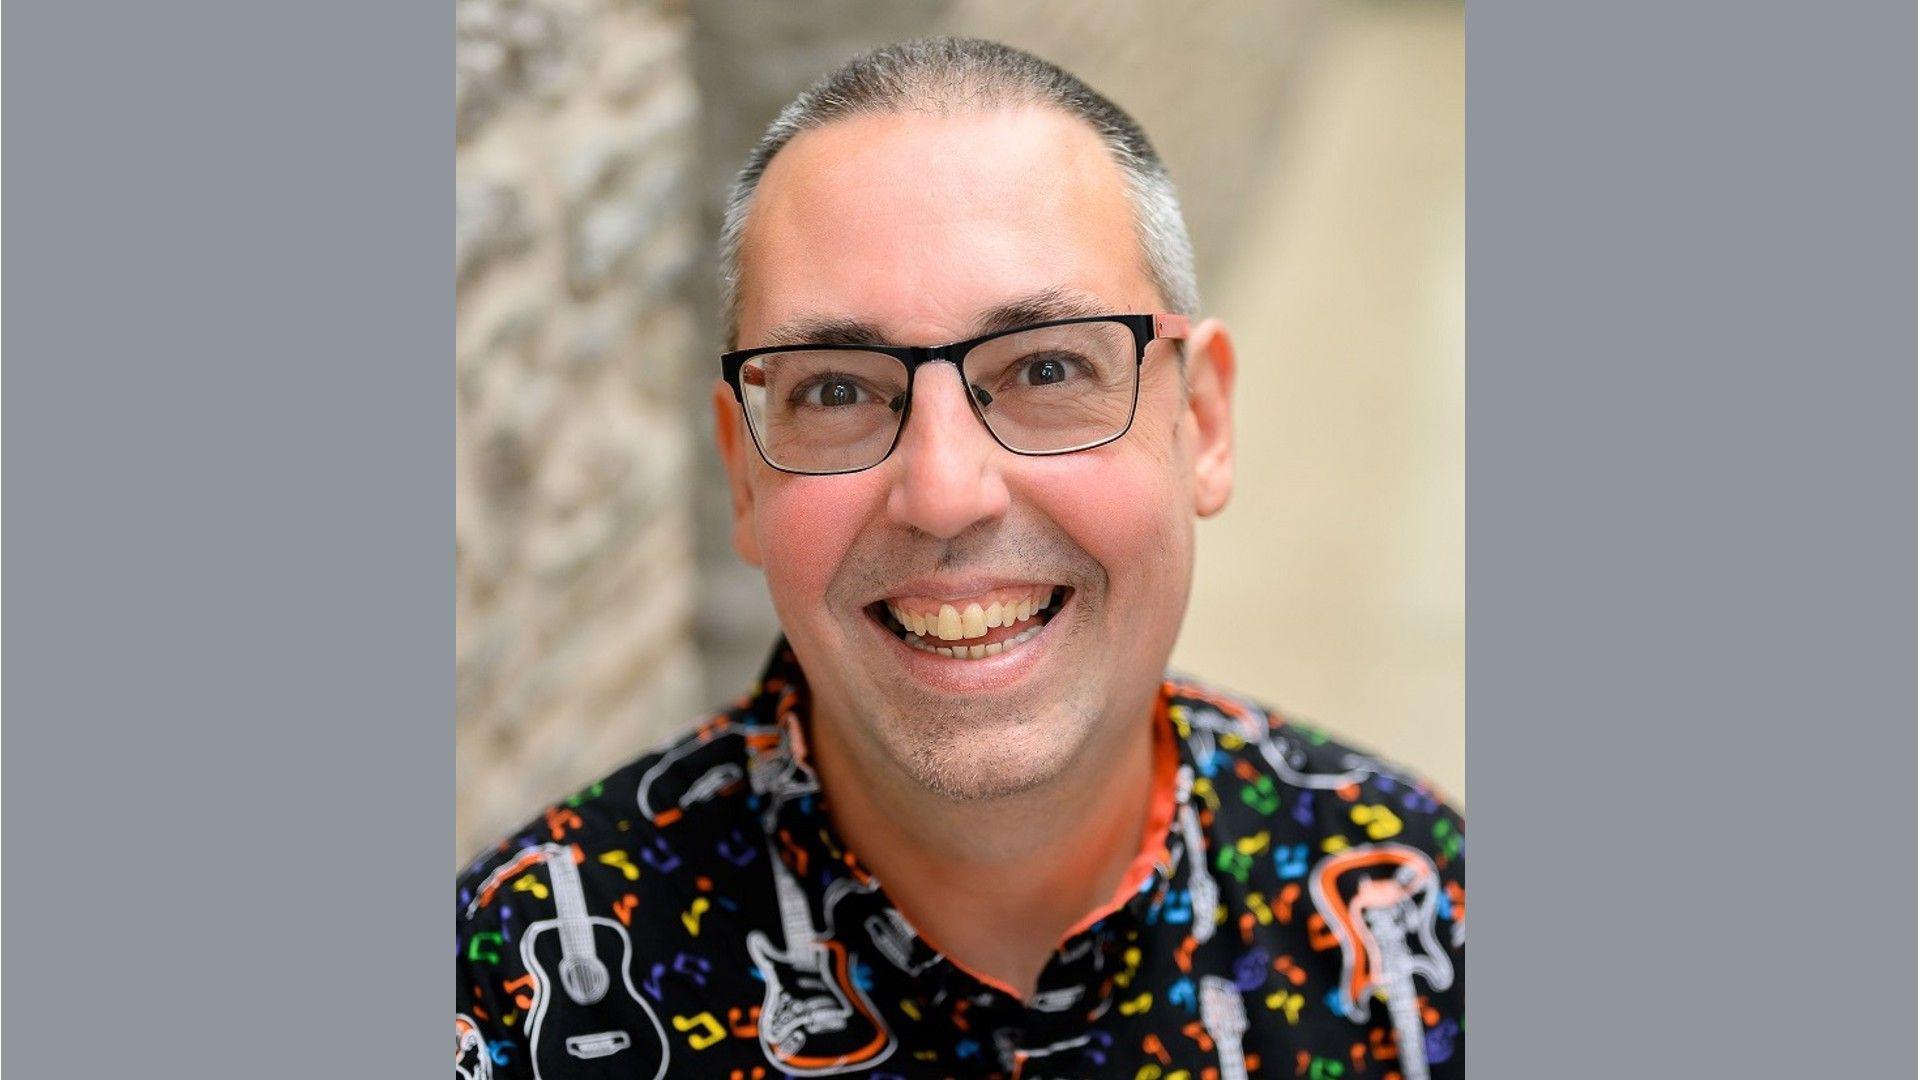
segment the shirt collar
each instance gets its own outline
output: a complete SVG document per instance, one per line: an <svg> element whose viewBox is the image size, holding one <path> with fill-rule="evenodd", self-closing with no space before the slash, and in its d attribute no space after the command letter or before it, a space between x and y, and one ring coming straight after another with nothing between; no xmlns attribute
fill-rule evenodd
<svg viewBox="0 0 1920 1080"><path fill-rule="evenodd" d="M1023 1002L1008 988L966 969L937 953L892 905L880 884L840 839L822 809L818 779L807 756L806 720L809 704L806 679L789 644L780 640L748 705L751 726L747 739L752 808L759 812L771 847L791 871L806 897L816 925L874 962L900 968L931 999L967 1000L977 1008L1026 1007L1030 1037L1044 1037L1048 1020L1057 1016L1062 1032L1075 1030L1113 1005L1114 993L1125 988L1141 960L1137 945L1150 925L1185 922L1193 917L1188 888L1180 883L1195 877L1189 841L1207 842L1195 823L1206 810L1193 783L1194 772L1179 705L1172 705L1173 684L1164 684L1154 707L1155 742L1154 795L1143 843L1115 895L1072 928L1041 973L1035 995Z"/></svg>

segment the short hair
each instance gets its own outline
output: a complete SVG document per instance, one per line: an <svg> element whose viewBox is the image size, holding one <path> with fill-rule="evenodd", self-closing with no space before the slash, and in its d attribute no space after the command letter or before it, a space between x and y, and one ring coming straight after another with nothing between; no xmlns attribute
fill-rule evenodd
<svg viewBox="0 0 1920 1080"><path fill-rule="evenodd" d="M770 161L794 136L847 117L909 111L948 113L1038 104L1056 107L1088 124L1104 143L1125 179L1145 272L1173 313L1197 314L1199 302L1192 247L1170 175L1142 129L1130 115L1069 72L1037 56L994 41L939 36L885 46L864 53L815 83L788 104L768 127L737 176L726 207L720 239L722 300L729 348L738 347L742 245L752 198Z"/></svg>

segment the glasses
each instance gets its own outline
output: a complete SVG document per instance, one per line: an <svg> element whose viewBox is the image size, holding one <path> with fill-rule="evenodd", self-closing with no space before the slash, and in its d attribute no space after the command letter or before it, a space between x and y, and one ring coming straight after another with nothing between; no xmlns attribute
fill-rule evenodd
<svg viewBox="0 0 1920 1080"><path fill-rule="evenodd" d="M1091 449L1115 441L1130 429L1137 403L1140 372L1149 344L1159 339L1184 340L1188 331L1188 318L1175 314L1128 314L1052 320L936 347L835 344L777 346L728 352L721 357L723 375L741 406L754 442L767 465L784 472L821 476L857 472L881 463L892 452L911 412L914 374L926 364L946 361L960 372L973 411L999 445L1016 454L1046 456Z"/></svg>

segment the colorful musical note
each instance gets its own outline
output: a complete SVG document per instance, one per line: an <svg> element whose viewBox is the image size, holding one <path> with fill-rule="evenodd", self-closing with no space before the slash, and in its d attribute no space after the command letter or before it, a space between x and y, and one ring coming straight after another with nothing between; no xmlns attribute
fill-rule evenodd
<svg viewBox="0 0 1920 1080"><path fill-rule="evenodd" d="M640 850L640 859L662 873L670 873L681 865L681 860L661 838L653 837L649 845Z"/></svg>
<svg viewBox="0 0 1920 1080"><path fill-rule="evenodd" d="M710 1012L703 1012L695 1016L688 1017L676 1015L672 1017L672 1022L677 1031L689 1032L688 1044L694 1051L701 1051L723 1040L726 1032Z"/></svg>
<svg viewBox="0 0 1920 1080"><path fill-rule="evenodd" d="M1310 946L1318 952L1339 947L1338 938L1331 932L1322 916L1316 913L1309 916L1307 924Z"/></svg>
<svg viewBox="0 0 1920 1080"><path fill-rule="evenodd" d="M1247 883L1253 862L1252 857L1234 847L1222 847L1216 855L1215 868L1229 875L1242 884Z"/></svg>
<svg viewBox="0 0 1920 1080"><path fill-rule="evenodd" d="M1275 958L1272 967L1296 987L1303 985L1306 981L1308 976L1304 969L1292 960L1291 956L1284 954Z"/></svg>
<svg viewBox="0 0 1920 1080"><path fill-rule="evenodd" d="M504 990L508 993L513 995L513 1000L520 1009L530 1009L534 1001L530 995L519 991L533 989L534 981L530 972L515 979L502 984Z"/></svg>
<svg viewBox="0 0 1920 1080"><path fill-rule="evenodd" d="M1263 816L1270 815L1279 809L1280 801L1271 777L1260 775L1253 779L1250 785L1242 788L1240 793L1242 801Z"/></svg>
<svg viewBox="0 0 1920 1080"><path fill-rule="evenodd" d="M1249 911L1260 925L1270 925L1274 919L1273 912L1267 903L1263 894L1256 892L1246 895L1246 905Z"/></svg>
<svg viewBox="0 0 1920 1080"><path fill-rule="evenodd" d="M488 963L498 963L501 957L498 951L484 946L489 942L494 945L502 944L504 940L501 934L489 931L481 931L475 933L469 941L467 951L467 959L471 961L483 960Z"/></svg>
<svg viewBox="0 0 1920 1080"><path fill-rule="evenodd" d="M1263 986L1266 980L1270 954L1265 949L1256 947L1237 958L1233 966L1233 980L1235 987L1243 993L1250 993Z"/></svg>
<svg viewBox="0 0 1920 1080"><path fill-rule="evenodd" d="M1359 805L1350 809L1350 817L1355 824L1363 826L1369 838L1375 841L1383 840L1398 834L1402 828L1402 820L1384 805Z"/></svg>
<svg viewBox="0 0 1920 1080"><path fill-rule="evenodd" d="M688 910L682 913L680 917L683 924L691 936L698 937L700 930L699 924L702 915L710 909L711 905L705 897L696 897Z"/></svg>
<svg viewBox="0 0 1920 1080"><path fill-rule="evenodd" d="M1172 1061L1171 1054L1156 1034L1149 1033L1141 1040L1142 1051L1158 1059L1164 1065L1170 1065Z"/></svg>
<svg viewBox="0 0 1920 1080"><path fill-rule="evenodd" d="M567 830L580 828L584 825L581 817L573 811L560 806L554 806L545 811L545 820L554 841L562 840Z"/></svg>
<svg viewBox="0 0 1920 1080"><path fill-rule="evenodd" d="M1152 1005L1152 994L1148 992L1143 992L1130 1000L1122 1003L1119 1008L1122 1015L1131 1016L1138 1015L1145 1012Z"/></svg>
<svg viewBox="0 0 1920 1080"><path fill-rule="evenodd" d="M637 895L630 893L626 893L614 905L614 913L623 925L631 926L631 914L638 902Z"/></svg>
<svg viewBox="0 0 1920 1080"><path fill-rule="evenodd" d="M1273 855L1276 871L1282 880L1291 880L1304 877L1309 867L1309 848L1304 842L1277 847Z"/></svg>
<svg viewBox="0 0 1920 1080"><path fill-rule="evenodd" d="M1192 784L1191 791L1194 797L1199 798L1210 810L1217 811L1220 806L1219 796L1211 780L1205 777L1196 777Z"/></svg>
<svg viewBox="0 0 1920 1080"><path fill-rule="evenodd" d="M738 1007L730 1007L728 1011L728 1029L734 1036L745 1039L753 1039L758 1037L758 1021L762 1006L754 1005L744 1012Z"/></svg>
<svg viewBox="0 0 1920 1080"><path fill-rule="evenodd" d="M1293 911L1302 891L1301 886L1297 883L1289 883L1281 889L1274 910L1278 921L1283 925L1290 924Z"/></svg>
<svg viewBox="0 0 1920 1080"><path fill-rule="evenodd" d="M1305 1002L1304 996L1281 988L1266 996L1265 1003L1268 1009L1282 1012L1289 1024L1297 1024L1301 1009Z"/></svg>
<svg viewBox="0 0 1920 1080"><path fill-rule="evenodd" d="M619 870L625 879L630 882L635 880L641 875L638 867L634 866L624 850L614 850L603 853L597 857L599 862Z"/></svg>
<svg viewBox="0 0 1920 1080"><path fill-rule="evenodd" d="M530 875L522 875L514 880L512 890L516 892L530 892L536 899L545 900L551 895L547 885Z"/></svg>

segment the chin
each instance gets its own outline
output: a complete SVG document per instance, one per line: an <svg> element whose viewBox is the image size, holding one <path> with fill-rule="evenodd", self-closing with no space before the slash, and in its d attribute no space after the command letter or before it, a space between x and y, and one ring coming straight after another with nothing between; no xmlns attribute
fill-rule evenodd
<svg viewBox="0 0 1920 1080"><path fill-rule="evenodd" d="M1092 722L1080 713L1061 709L1069 715L1036 716L1018 722L987 727L960 716L949 722L923 720L883 733L881 740L906 774L922 787L948 800L973 802L1007 799L1043 786L1063 775L1083 749L1091 733Z"/></svg>

